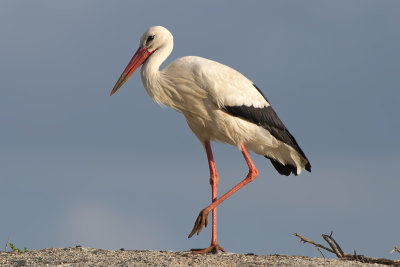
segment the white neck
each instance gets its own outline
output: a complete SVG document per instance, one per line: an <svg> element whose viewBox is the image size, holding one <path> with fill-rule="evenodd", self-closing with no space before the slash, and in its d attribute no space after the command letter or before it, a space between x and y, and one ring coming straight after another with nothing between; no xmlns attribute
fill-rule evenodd
<svg viewBox="0 0 400 267"><path fill-rule="evenodd" d="M165 83L161 73L159 69L161 65L171 53L173 48L173 43L167 44L161 47L148 57L141 69L141 77L143 85L151 98L156 102L160 104L167 104L164 99L165 91L164 93L165 87L161 85Z"/></svg>

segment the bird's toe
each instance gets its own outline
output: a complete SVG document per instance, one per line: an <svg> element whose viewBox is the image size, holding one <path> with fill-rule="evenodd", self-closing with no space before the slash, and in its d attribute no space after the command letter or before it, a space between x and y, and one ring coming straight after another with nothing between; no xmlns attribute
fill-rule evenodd
<svg viewBox="0 0 400 267"><path fill-rule="evenodd" d="M210 245L208 248L202 249L191 249L191 251L195 254L203 254L210 253L217 254L219 251L226 252L218 243L214 245Z"/></svg>
<svg viewBox="0 0 400 267"><path fill-rule="evenodd" d="M203 225L205 227L207 227L208 223L208 216L209 212L207 209L203 209L199 214L196 220L193 228L191 232L188 237L189 238L191 238L196 232L197 236L201 231L203 229Z"/></svg>

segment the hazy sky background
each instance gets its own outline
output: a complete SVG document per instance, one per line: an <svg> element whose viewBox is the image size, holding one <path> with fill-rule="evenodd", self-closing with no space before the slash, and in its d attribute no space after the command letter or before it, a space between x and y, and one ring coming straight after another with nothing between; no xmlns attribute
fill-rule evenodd
<svg viewBox="0 0 400 267"><path fill-rule="evenodd" d="M320 256L319 252L309 244L303 244L290 234L297 232L322 243L321 234L332 232L344 250L375 257L399 258L389 252L395 245L400 246L399 178L400 94L400 1L393 1L164 1L94 1L0 1L0 198L1 208L0 247L9 239L18 246L33 249L81 245L106 249L145 249L178 251L208 246L211 238L210 226L191 239L187 237L200 210L209 204L211 194L206 156L201 145L188 128L181 114L158 106L147 96L137 72L112 98L109 93L136 49L141 35L149 26L164 25L174 34L175 48L167 63L180 56L195 55L212 59L237 69L258 85L311 161L313 172L289 177L280 176L266 159L251 153L260 177L223 203L218 210L218 240L228 252ZM247 165L235 147L213 143L214 155L220 176L220 193L224 193L247 174Z"/></svg>

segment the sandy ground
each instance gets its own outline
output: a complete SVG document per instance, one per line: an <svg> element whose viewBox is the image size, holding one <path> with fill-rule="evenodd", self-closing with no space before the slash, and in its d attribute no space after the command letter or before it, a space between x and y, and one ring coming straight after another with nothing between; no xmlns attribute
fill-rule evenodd
<svg viewBox="0 0 400 267"><path fill-rule="evenodd" d="M195 255L190 252L143 251L102 250L100 249L76 247L78 248L55 248L31 251L22 253L6 252L0 252L0 266L272 266L341 266L345 267L350 266L386 266L377 264L368 264L350 261L344 261L336 259L310 258L311 257L279 255L256 255L227 253L200 255Z"/></svg>

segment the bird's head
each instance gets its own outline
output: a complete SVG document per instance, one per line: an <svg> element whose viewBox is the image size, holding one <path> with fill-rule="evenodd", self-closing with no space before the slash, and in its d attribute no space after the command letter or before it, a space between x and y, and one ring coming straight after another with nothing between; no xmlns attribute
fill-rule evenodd
<svg viewBox="0 0 400 267"><path fill-rule="evenodd" d="M130 77L146 60L149 57L158 50L167 50L168 54L172 51L173 41L173 37L171 33L165 28L161 26L153 26L148 29L142 36L140 39L139 47L118 80L110 94L113 95Z"/></svg>

